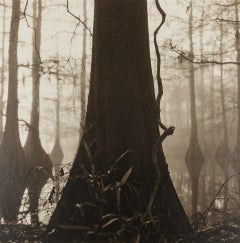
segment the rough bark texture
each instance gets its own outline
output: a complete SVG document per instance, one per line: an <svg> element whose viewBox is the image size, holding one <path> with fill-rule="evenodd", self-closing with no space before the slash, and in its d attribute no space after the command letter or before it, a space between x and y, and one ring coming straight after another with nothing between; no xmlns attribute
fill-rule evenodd
<svg viewBox="0 0 240 243"><path fill-rule="evenodd" d="M120 206L124 215L132 215L137 212L145 212L153 186L155 173L152 158L152 149L159 136L158 122L151 69L150 59L146 0L96 0L95 5L92 64L90 86L86 119L83 137L67 183L59 203L50 221L48 229L57 228L61 225L87 225L92 226L99 223L94 221L93 212L89 211L84 218L76 208L76 205L88 201L90 193L88 184L81 178L84 173L84 167L95 173L109 170L118 157L128 151L117 164L118 169L114 172L109 180L116 182L120 180L129 168L134 167L129 180L137 182L136 186L137 194L127 194L129 201L121 200ZM158 160L161 171L161 184L155 201L153 213L162 223L162 230L171 233L180 233L192 231L190 225L176 194L171 181L161 146L159 147ZM107 213L117 213L116 200L114 191L109 197L106 204L100 206L103 211L107 208ZM64 232L69 237L72 232Z"/></svg>
<svg viewBox="0 0 240 243"><path fill-rule="evenodd" d="M5 130L0 150L0 179L1 183L0 188L0 203L2 210L3 218L7 221L16 221L23 193L25 189L25 181L27 169L23 150L20 141L18 127L18 63L17 56L18 34L20 15L20 0L14 0L12 3L12 11L9 46L9 76L8 91L7 114Z"/></svg>
<svg viewBox="0 0 240 243"><path fill-rule="evenodd" d="M190 98L191 128L191 132L189 146L186 155L185 161L190 174L191 183L192 187L192 213L193 215L197 213L198 200L198 196L199 180L200 174L204 161L204 157L199 144L198 137L198 127L196 115L195 87L194 66L192 62L189 63L190 75ZM192 37L193 33L193 27L192 23L193 21L192 4L191 0L189 19L189 32L190 50L189 54L191 58L194 57L193 41Z"/></svg>
<svg viewBox="0 0 240 243"><path fill-rule="evenodd" d="M31 214L31 222L34 224L39 223L38 212L38 202L41 191L46 182L47 182L48 178L52 176L52 164L50 159L42 147L41 142L39 136L39 98L40 76L40 59L39 55L40 51L41 29L41 13L42 9L41 0L38 0L38 7L37 4L37 0L34 0L33 5L33 17L34 21L33 42L33 52L32 59L33 63L32 78L32 108L30 126L28 136L24 148L27 162L30 169L27 185L29 196L29 202L30 206L29 210ZM38 14L36 13L38 8Z"/></svg>

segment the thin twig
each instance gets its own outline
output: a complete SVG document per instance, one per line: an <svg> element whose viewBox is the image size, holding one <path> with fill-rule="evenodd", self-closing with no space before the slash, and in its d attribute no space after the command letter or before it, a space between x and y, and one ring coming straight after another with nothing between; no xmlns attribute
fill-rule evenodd
<svg viewBox="0 0 240 243"><path fill-rule="evenodd" d="M215 202L216 199L221 192L222 190L229 181L230 180L234 177L239 175L240 177L240 173L236 173L227 178L224 182L220 187L218 191L213 199L206 210L202 213L203 216L207 216L206 215L209 211Z"/></svg>
<svg viewBox="0 0 240 243"><path fill-rule="evenodd" d="M198 61L194 60L194 56L188 56L187 54L180 50L176 48L177 47L172 44L172 41L170 41L170 49L172 50L180 56L184 58L186 60L192 63L197 64L213 64L224 65L229 64L240 65L240 63L239 62L229 61L224 62L212 60L211 61L207 60L200 60Z"/></svg>
<svg viewBox="0 0 240 243"><path fill-rule="evenodd" d="M23 13L22 13L26 22L26 23L29 29L30 27L34 32L34 47L39 59L39 60L41 64L41 57L38 49L37 48L36 44L37 42L37 32L36 28L30 25L28 21L27 14L27 9L29 1L27 0L26 1ZM35 19L32 20L35 21Z"/></svg>
<svg viewBox="0 0 240 243"><path fill-rule="evenodd" d="M67 0L67 12L79 21L79 23L81 23L89 32L92 37L93 35L91 29L83 22L85 21L83 21L72 12L70 11L69 6L69 1Z"/></svg>

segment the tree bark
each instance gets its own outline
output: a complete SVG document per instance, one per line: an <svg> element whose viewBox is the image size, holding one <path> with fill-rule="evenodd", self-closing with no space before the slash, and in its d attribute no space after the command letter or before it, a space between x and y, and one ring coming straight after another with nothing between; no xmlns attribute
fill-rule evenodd
<svg viewBox="0 0 240 243"><path fill-rule="evenodd" d="M147 1L143 0L95 0L93 47L90 86L86 119L83 136L67 183L59 203L49 223L48 230L58 228L62 225L93 225L98 223L92 211L88 211L87 215L84 217L76 211L76 204L80 204L89 200L90 189L85 179L80 179L85 169L93 174L109 170L120 156L122 156L117 165L117 170L111 174L109 180L115 183L121 180L129 168L133 168L129 181L136 182L137 195L133 193L126 194L129 201L122 199L119 207L123 215L130 216L137 212L142 213L146 212L154 181L154 167L152 159L152 149L159 136L158 121L151 69L148 32ZM154 205L154 213L162 223L162 230L165 229L169 233L190 232L191 228L171 182L161 145L160 143L157 158L161 172L161 182ZM107 203L101 206L102 214L113 213L118 213L114 193L109 195ZM64 232L69 236L71 232Z"/></svg>
<svg viewBox="0 0 240 243"><path fill-rule="evenodd" d="M12 12L9 45L9 62L8 60L9 69L8 98L6 116L6 124L2 142L0 149L0 179L1 183L0 190L0 203L2 210L3 217L6 222L11 221L16 221L17 219L23 193L24 193L26 180L25 181L27 171L24 153L20 141L18 126L18 61L17 57L18 41L18 35L20 16L20 0L14 0L12 3Z"/></svg>

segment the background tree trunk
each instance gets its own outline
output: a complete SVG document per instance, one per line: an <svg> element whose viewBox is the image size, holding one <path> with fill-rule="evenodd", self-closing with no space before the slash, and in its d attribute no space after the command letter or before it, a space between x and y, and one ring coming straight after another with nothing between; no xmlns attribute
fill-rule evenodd
<svg viewBox="0 0 240 243"><path fill-rule="evenodd" d="M232 162L231 164L235 171L239 173L240 169L240 68L238 64L237 69L237 115L237 134L235 151L233 153L232 158ZM239 1L235 0L235 22L236 20L235 27L235 47L237 54L237 62L240 63L240 42L239 23L239 17L238 2ZM240 193L240 176L239 174L237 178L238 182L238 189Z"/></svg>
<svg viewBox="0 0 240 243"><path fill-rule="evenodd" d="M199 180L200 174L204 161L204 157L199 144L198 137L198 127L196 115L195 88L194 65L191 61L189 64L190 76L189 80L190 82L190 102L191 124L191 130L189 146L186 155L186 159L185 157L187 167L189 171L190 175L192 190L192 213L193 215L197 213L198 200L198 196ZM192 0L189 9L190 12L189 17L189 33L190 53L189 51L190 58L194 58L193 37L193 13Z"/></svg>
<svg viewBox="0 0 240 243"><path fill-rule="evenodd" d="M84 26L83 30L83 34L82 51L81 65L80 84L81 84L80 87L81 91L80 95L81 105L81 111L80 130L80 140L82 135L85 120L86 110L86 62L87 58L86 51L87 31L87 30ZM83 20L86 25L87 25L87 4L86 0L84 0L83 3Z"/></svg>
<svg viewBox="0 0 240 243"><path fill-rule="evenodd" d="M59 175L62 161L64 157L60 141L60 85L59 70L59 66L57 69L57 90L56 109L56 123L55 127L56 129L55 142L52 151L50 155L54 168L54 172L56 179L56 198L59 199L60 190L59 179Z"/></svg>
<svg viewBox="0 0 240 243"><path fill-rule="evenodd" d="M210 130L211 140L210 138L211 148L210 159L211 161L209 165L210 174L209 187L209 193L210 195L214 195L216 194L215 190L216 191L215 187L216 185L216 165L215 154L216 148L215 150L216 145L216 141L215 136L216 138L215 129L215 113L214 115L215 107L214 101L215 99L215 85L214 69L214 65L211 65L210 68L209 73L210 71L210 81L209 85L210 95L210 115L211 119L210 126Z"/></svg>
<svg viewBox="0 0 240 243"><path fill-rule="evenodd" d="M16 221L18 214L21 201L25 188L25 181L27 170L24 154L20 141L18 127L18 61L17 57L18 41L18 34L20 15L20 0L14 0L12 3L12 11L9 46L9 72L8 95L6 118L6 124L2 142L0 149L0 179L1 183L0 190L0 203L5 221Z"/></svg>
<svg viewBox="0 0 240 243"><path fill-rule="evenodd" d="M48 178L52 176L52 164L50 159L42 147L41 142L39 136L39 99L40 77L40 52L41 30L41 23L42 5L41 0L34 0L33 3L33 31L33 51L32 60L33 64L32 75L33 79L32 86L32 108L30 126L28 136L24 148L27 162L30 168L30 174L28 178L27 184L29 196L29 203L30 207L31 219L32 224L39 223L38 212L38 202L41 191L46 182L47 182Z"/></svg>
<svg viewBox="0 0 240 243"><path fill-rule="evenodd" d="M121 211L126 215L131 215L135 212L145 212L153 186L154 178L154 169L152 158L152 149L159 136L158 122L151 69L149 46L147 7L147 0L126 0L122 1L116 0L96 0L95 4L93 48L90 88L84 133L67 183L64 189L63 194L50 221L48 229L57 228L61 225L74 225L85 224L92 225L97 223L90 212L84 218L76 208L76 204L80 204L89 200L89 187L84 180L79 179L84 172L83 167L97 172L109 169L120 156L129 151L118 163L117 170L112 177L112 181L116 182L120 180L129 168L134 167L129 180L141 183L136 185L137 194L127 194L129 201L121 200ZM161 171L161 183L155 203L154 212L162 223L162 229L172 233L189 232L191 228L171 182L161 146L159 147L158 160ZM105 205L100 209L107 213L117 213L114 192ZM87 144L88 156L86 151Z"/></svg>
<svg viewBox="0 0 240 243"><path fill-rule="evenodd" d="M3 133L3 113L4 105L3 100L5 84L5 67L6 69L5 60L5 38L6 32L5 28L6 16L6 8L7 7L3 6L4 10L3 11L3 19L2 23L3 27L2 40L2 59L1 76L1 84L0 101L0 144L2 139ZM5 0L3 1L3 5L5 5Z"/></svg>
<svg viewBox="0 0 240 243"><path fill-rule="evenodd" d="M224 180L227 180L228 176L228 171L230 151L229 147L228 138L228 132L226 114L225 96L224 89L224 80L223 76L224 72L222 64L220 67L220 95L221 99L222 117L223 138L223 140L219 146L216 151L215 157L216 161L221 169L224 177ZM221 20L220 27L220 53L223 53L223 24ZM228 191L227 184L224 188L224 207L223 205L225 212L227 209L228 195ZM223 61L222 54L221 56L221 62Z"/></svg>
<svg viewBox="0 0 240 243"><path fill-rule="evenodd" d="M206 68L204 64L200 65L200 97L201 101L200 105L201 107L200 111L201 119L201 128L200 130L203 135L201 140L204 153L208 153L209 152L207 147L206 136L207 136L205 122L206 122L204 109L206 109L205 92L205 72ZM207 165L206 162L203 166L201 176L200 182L201 188L201 196L202 194L201 201L201 211L203 211L207 208L206 187L206 169ZM201 17L200 38L200 50L201 60L203 60L204 59L203 54L204 53L203 46L203 36L204 38L203 31L205 12L205 1L203 1L202 4Z"/></svg>

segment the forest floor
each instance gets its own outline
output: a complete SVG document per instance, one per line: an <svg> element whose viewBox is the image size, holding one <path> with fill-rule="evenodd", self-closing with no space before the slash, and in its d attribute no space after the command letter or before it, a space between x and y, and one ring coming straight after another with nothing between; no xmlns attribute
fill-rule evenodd
<svg viewBox="0 0 240 243"><path fill-rule="evenodd" d="M219 225L214 227L204 227L200 230L196 231L194 234L182 237L183 238L178 240L175 242L189 243L194 242L198 243L217 242L227 242L240 243L240 225L232 222L223 225ZM0 224L0 243L14 242L17 243L39 243L43 242L43 236L45 229L45 227L34 226L30 225L16 224Z"/></svg>
<svg viewBox="0 0 240 243"><path fill-rule="evenodd" d="M19 224L0 224L0 243L5 243L9 242L14 243L12 242L21 243L35 243L42 242L43 234L46 228L42 227L29 225Z"/></svg>

